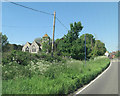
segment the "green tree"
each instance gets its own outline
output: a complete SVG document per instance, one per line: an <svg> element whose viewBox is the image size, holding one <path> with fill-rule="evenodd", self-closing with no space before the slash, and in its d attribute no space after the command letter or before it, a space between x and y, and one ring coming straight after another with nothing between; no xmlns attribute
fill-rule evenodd
<svg viewBox="0 0 120 96"><path fill-rule="evenodd" d="M26 52L19 51L15 50L11 51L9 54L3 55L3 57L2 61L3 65L8 64L11 62L15 61L17 63L21 65L25 65L30 64L30 61L33 60L35 61L36 59L33 55L33 54Z"/></svg>
<svg viewBox="0 0 120 96"><path fill-rule="evenodd" d="M118 50L115 54L116 57L120 57L120 51Z"/></svg>
<svg viewBox="0 0 120 96"><path fill-rule="evenodd" d="M86 46L82 45L80 38L78 39L74 42L74 44L71 49L72 49L71 52L71 57L75 59L82 60L85 58L85 47Z"/></svg>
<svg viewBox="0 0 120 96"><path fill-rule="evenodd" d="M106 51L105 44L99 40L96 40L95 43L95 45L92 52L93 56L99 56L104 55L104 54Z"/></svg>
<svg viewBox="0 0 120 96"><path fill-rule="evenodd" d="M93 48L95 45L95 39L93 35L91 34L85 34L84 34L80 36L81 44L81 46L85 46L85 35L86 35L86 54L88 59L92 57L92 54ZM85 49L84 48L84 50L85 50Z"/></svg>
<svg viewBox="0 0 120 96"><path fill-rule="evenodd" d="M73 46L71 47L72 49L71 54L72 58L77 59L83 60L85 57L85 35L86 35L86 51L87 55L86 53L87 59L91 58L92 54L91 55L93 48L93 47L95 44L95 39L93 35L91 34L90 34L84 34L79 37L81 38L79 38L73 42Z"/></svg>
<svg viewBox="0 0 120 96"><path fill-rule="evenodd" d="M85 35L86 35L86 53L87 59L90 59L92 57L104 55L105 51L106 51L105 44L103 43L99 40L97 41L92 34L88 34L84 34L79 37L79 33L80 33L83 27L80 22L76 23L75 21L74 25L72 24L70 24L70 29L67 34L68 35L64 35L61 39L57 39L56 41L57 47L57 52L61 55L66 56L70 56L75 59L79 59L82 60L85 58Z"/></svg>
<svg viewBox="0 0 120 96"><path fill-rule="evenodd" d="M62 39L58 41L60 42L56 44L58 44L57 47L59 49L56 49L60 51L58 52L65 56L71 56L72 48L73 44L74 46L74 41L78 39L79 37L78 38L79 34L79 31L80 33L83 27L81 24L81 22L76 23L76 21L74 24L70 24L70 29L67 34L68 35L64 35Z"/></svg>
<svg viewBox="0 0 120 96"><path fill-rule="evenodd" d="M7 45L9 44L8 39L8 37L7 36L2 34L1 32L0 34L2 46L2 51L4 52L8 50L9 48Z"/></svg>
<svg viewBox="0 0 120 96"><path fill-rule="evenodd" d="M71 37L72 35L73 40L74 40L78 39L79 33L83 28L82 24L81 23L81 22L76 23L75 21L73 26L72 22L70 25L70 30L68 35L67 33L68 37Z"/></svg>
<svg viewBox="0 0 120 96"><path fill-rule="evenodd" d="M22 49L23 46L15 44L7 44L8 50L7 51L19 50L23 50Z"/></svg>
<svg viewBox="0 0 120 96"><path fill-rule="evenodd" d="M2 33L0 33L0 38L1 36L0 41L1 43L2 41L2 45L1 48L2 46L2 51L5 52L7 52L15 50L22 50L22 47L24 46L14 44L10 44L8 40L8 37L6 35L2 35ZM1 49L0 48L0 50L1 50Z"/></svg>
<svg viewBox="0 0 120 96"><path fill-rule="evenodd" d="M2 41L2 33L0 31L0 44Z"/></svg>
<svg viewBox="0 0 120 96"><path fill-rule="evenodd" d="M2 40L2 46L4 46L9 43L8 41L8 37L7 36L2 34L3 33L0 33L0 37L2 38L1 42Z"/></svg>
<svg viewBox="0 0 120 96"><path fill-rule="evenodd" d="M45 41L47 42L42 43L42 51L46 53L50 53L51 51L51 43L49 41Z"/></svg>

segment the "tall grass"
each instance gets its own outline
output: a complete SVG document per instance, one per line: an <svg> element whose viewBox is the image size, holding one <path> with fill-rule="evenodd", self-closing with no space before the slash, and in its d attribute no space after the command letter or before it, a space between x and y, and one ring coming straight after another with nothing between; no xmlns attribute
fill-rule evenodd
<svg viewBox="0 0 120 96"><path fill-rule="evenodd" d="M108 67L110 61L108 58L104 57L101 58L97 58L93 60L90 60L86 62L86 66L84 61L73 60L73 59L68 61L65 63L58 63L50 64L44 72L43 70L43 74L34 74L31 78L29 77L17 78L13 79L3 80L3 90L2 88L3 94L68 94L73 92L78 88L79 88L88 83L92 80L105 69Z"/></svg>

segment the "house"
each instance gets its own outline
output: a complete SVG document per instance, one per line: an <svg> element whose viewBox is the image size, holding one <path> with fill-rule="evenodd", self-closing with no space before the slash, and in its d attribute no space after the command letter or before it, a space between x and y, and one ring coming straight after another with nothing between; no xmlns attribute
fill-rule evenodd
<svg viewBox="0 0 120 96"><path fill-rule="evenodd" d="M42 38L42 42L39 42L39 43L35 41L34 41L31 43L28 42L23 46L22 51L24 52L37 53L42 50L42 45L43 43L48 41L50 45L50 38L46 33Z"/></svg>
<svg viewBox="0 0 120 96"><path fill-rule="evenodd" d="M22 51L25 52L31 52L29 50L31 45L32 44L28 42L23 46Z"/></svg>
<svg viewBox="0 0 120 96"><path fill-rule="evenodd" d="M108 58L109 54L108 51L106 51L105 56L107 56Z"/></svg>
<svg viewBox="0 0 120 96"><path fill-rule="evenodd" d="M32 53L38 53L41 49L41 44L40 44L35 41L34 40L30 47L29 52Z"/></svg>

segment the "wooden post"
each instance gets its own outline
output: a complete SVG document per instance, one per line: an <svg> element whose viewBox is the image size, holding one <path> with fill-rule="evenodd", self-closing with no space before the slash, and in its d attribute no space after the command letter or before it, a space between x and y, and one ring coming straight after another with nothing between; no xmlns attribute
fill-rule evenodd
<svg viewBox="0 0 120 96"><path fill-rule="evenodd" d="M54 46L54 38L55 26L55 22L56 16L56 12L54 10L54 17L53 28L53 32L52 45L52 54L51 54L53 58Z"/></svg>

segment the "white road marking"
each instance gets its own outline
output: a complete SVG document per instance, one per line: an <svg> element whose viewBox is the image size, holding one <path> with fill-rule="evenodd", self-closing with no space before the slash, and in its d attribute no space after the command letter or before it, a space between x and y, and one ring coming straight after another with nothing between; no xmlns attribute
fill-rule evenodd
<svg viewBox="0 0 120 96"><path fill-rule="evenodd" d="M78 94L79 94L89 86L99 78L110 68L113 61L114 60L112 60L108 68L105 70L93 80L87 85L79 91L77 92L75 96Z"/></svg>

